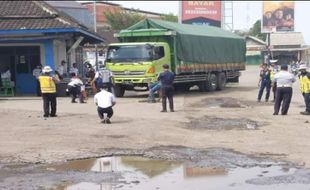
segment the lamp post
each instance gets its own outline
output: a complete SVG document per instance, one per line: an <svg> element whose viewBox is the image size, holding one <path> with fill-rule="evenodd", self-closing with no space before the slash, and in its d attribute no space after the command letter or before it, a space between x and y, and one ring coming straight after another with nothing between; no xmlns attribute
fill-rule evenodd
<svg viewBox="0 0 310 190"><path fill-rule="evenodd" d="M97 32L97 28L96 24L97 26L96 19L96 0L93 2L93 7L94 23L94 31ZM100 70L99 69L98 62L98 53L97 44L95 44L95 59L96 71Z"/></svg>

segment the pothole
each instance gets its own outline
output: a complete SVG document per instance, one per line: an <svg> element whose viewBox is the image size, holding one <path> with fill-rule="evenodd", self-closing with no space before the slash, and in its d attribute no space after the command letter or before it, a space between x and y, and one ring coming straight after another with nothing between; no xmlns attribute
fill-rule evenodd
<svg viewBox="0 0 310 190"><path fill-rule="evenodd" d="M192 106L197 107L202 107L200 106L211 108L220 108L218 107L225 108L246 108L250 106L249 104L243 101L241 101L237 99L229 97L210 97L212 98L207 98L202 100L198 103L197 104L193 104Z"/></svg>
<svg viewBox="0 0 310 190"><path fill-rule="evenodd" d="M173 189L183 190L191 189L204 190L208 187L215 187L212 189L221 189L244 190L252 189L267 190L267 189L282 190L296 189L301 190L308 190L310 182L310 171L286 162L278 162L265 158L257 158L229 150L217 148L209 149L194 149L187 147L175 146L161 147L152 148L145 150L143 156L114 156L75 160L62 163L58 163L27 167L24 170L19 167L4 170L5 174L11 173L7 177L0 180L0 188L9 189L21 189L25 190L36 189L70 190L87 189L118 189L122 190L133 189L137 190L154 189L168 190Z"/></svg>
<svg viewBox="0 0 310 190"><path fill-rule="evenodd" d="M188 128L193 129L198 129L217 130L231 130L235 129L240 130L255 130L259 128L260 126L258 122L252 120L241 118L231 119L233 118L221 118L205 116L206 117L200 118L192 119L187 125Z"/></svg>

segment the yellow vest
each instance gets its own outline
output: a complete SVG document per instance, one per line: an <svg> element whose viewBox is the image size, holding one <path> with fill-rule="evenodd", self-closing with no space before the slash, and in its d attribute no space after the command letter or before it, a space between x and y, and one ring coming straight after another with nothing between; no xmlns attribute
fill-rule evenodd
<svg viewBox="0 0 310 190"><path fill-rule="evenodd" d="M41 91L43 93L56 93L56 87L55 83L52 78L53 77L47 76L39 76L39 79Z"/></svg>
<svg viewBox="0 0 310 190"><path fill-rule="evenodd" d="M307 75L303 76L301 75L299 76L300 82L300 89L302 93L310 93L310 80Z"/></svg>

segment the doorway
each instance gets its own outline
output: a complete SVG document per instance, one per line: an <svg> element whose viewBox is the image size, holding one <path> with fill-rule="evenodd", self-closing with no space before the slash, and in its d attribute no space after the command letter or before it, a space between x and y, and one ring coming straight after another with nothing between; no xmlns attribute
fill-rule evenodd
<svg viewBox="0 0 310 190"><path fill-rule="evenodd" d="M32 73L33 69L37 67L36 66L41 64L40 53L40 46L5 46L0 47L0 66L9 66L11 74L11 80L14 81L15 85L16 94L22 95L23 94L36 94L36 80Z"/></svg>

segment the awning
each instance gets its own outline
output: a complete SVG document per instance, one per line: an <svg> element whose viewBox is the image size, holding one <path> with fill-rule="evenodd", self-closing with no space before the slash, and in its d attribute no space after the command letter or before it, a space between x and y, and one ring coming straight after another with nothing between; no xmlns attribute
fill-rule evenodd
<svg viewBox="0 0 310 190"><path fill-rule="evenodd" d="M53 35L57 34L72 33L76 33L84 37L84 39L81 44L85 44L87 43L92 44L96 44L104 42L105 40L97 34L92 32L76 28L56 28L54 29L30 29L10 30L0 30L0 37L3 35L7 36L12 35L21 35L25 34L25 35L29 36L29 34L42 34L46 36L46 35L53 34ZM12 40L14 40L14 38L9 39Z"/></svg>

